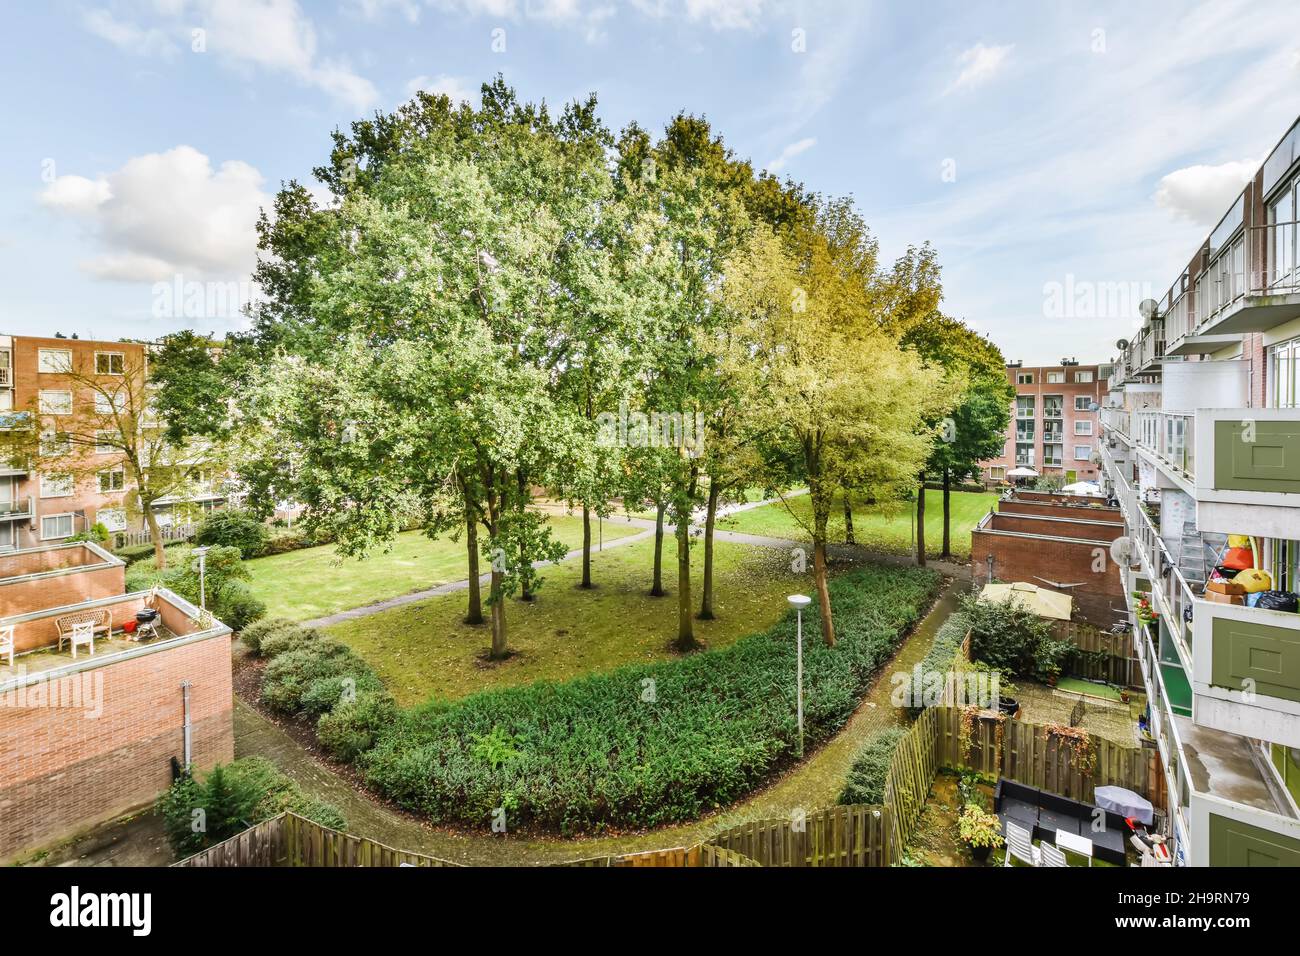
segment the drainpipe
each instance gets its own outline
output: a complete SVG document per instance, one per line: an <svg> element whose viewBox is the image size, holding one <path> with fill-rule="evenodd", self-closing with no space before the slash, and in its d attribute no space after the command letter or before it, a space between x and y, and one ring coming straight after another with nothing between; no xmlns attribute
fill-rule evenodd
<svg viewBox="0 0 1300 956"><path fill-rule="evenodd" d="M190 708L190 701L191 681L182 681L181 686L183 697L183 765L187 772L190 768L192 761L192 730Z"/></svg>

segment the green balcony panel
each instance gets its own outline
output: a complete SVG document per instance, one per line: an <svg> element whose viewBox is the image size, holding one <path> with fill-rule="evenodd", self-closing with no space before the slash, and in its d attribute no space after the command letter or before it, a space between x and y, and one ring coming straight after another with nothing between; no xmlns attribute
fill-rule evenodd
<svg viewBox="0 0 1300 956"><path fill-rule="evenodd" d="M1216 490L1232 490L1258 492L1300 493L1300 421L1253 421L1247 426L1240 420L1219 420L1214 422L1215 437L1214 454L1214 486Z"/></svg>
<svg viewBox="0 0 1300 956"><path fill-rule="evenodd" d="M1177 715L1190 718L1192 714L1192 692L1190 684L1182 667L1178 664L1160 663L1160 670L1170 708Z"/></svg>
<svg viewBox="0 0 1300 956"><path fill-rule="evenodd" d="M1209 817L1209 866L1216 867L1300 867L1300 841L1212 813Z"/></svg>
<svg viewBox="0 0 1300 956"><path fill-rule="evenodd" d="M1244 690L1248 679L1254 681L1253 691L1258 695L1300 702L1300 630L1256 622L1217 617L1213 620L1211 684L1231 690Z"/></svg>

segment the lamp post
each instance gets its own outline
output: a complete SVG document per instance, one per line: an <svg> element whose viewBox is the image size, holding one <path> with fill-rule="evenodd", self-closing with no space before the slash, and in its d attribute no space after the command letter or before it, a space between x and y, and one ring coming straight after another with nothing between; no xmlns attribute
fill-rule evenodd
<svg viewBox="0 0 1300 956"><path fill-rule="evenodd" d="M206 610L205 579L205 560L206 554L209 549L208 546L200 546L193 549L193 555L197 557L200 577L200 604L201 610Z"/></svg>
<svg viewBox="0 0 1300 956"><path fill-rule="evenodd" d="M799 741L799 756L802 757L804 752L803 694L802 683L803 670L802 661L802 610L810 605L811 597L800 594L795 594L788 597L789 604L797 611L797 636L796 651L797 671L796 675L797 689L797 718Z"/></svg>

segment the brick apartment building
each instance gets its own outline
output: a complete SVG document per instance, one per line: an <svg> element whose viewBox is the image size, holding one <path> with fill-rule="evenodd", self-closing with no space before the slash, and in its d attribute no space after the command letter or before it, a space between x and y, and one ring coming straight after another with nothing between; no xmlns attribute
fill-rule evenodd
<svg viewBox="0 0 1300 956"><path fill-rule="evenodd" d="M1066 483L1098 479L1101 470L1097 461L1100 424L1097 410L1107 393L1110 367L1105 365L1081 365L1071 360L1055 366L1026 367L1017 362L1007 365L1008 380L1017 392L1002 456L981 463L981 474L986 483L1000 483L1006 480L1008 472L1017 467L1030 467L1043 476L1060 476Z"/></svg>
<svg viewBox="0 0 1300 956"><path fill-rule="evenodd" d="M138 380L148 373L149 347L139 343L0 335L0 427L6 430L40 428L42 441L35 455L23 461L0 461L0 551L35 547L64 540L98 523L115 533L143 528L143 516L127 505L133 482L118 450L86 447L76 475L60 469L57 445L60 421L72 421L93 406L97 413L108 400L88 384L88 377L120 393L145 394ZM223 500L214 487L207 487L193 501L204 510ZM154 509L162 515L162 524L171 524L170 508L180 502L164 501Z"/></svg>

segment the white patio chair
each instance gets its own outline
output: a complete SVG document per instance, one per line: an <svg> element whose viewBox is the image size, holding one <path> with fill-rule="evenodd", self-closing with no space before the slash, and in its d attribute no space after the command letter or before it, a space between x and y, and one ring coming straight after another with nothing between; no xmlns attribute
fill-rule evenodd
<svg viewBox="0 0 1300 956"><path fill-rule="evenodd" d="M73 660L77 659L77 649L79 645L89 646L90 655L94 655L94 622L87 621L83 623L74 624L71 632L70 639Z"/></svg>
<svg viewBox="0 0 1300 956"><path fill-rule="evenodd" d="M1040 854L1038 849L1033 846L1031 832L1008 820L1006 824L1006 854L1004 858L1004 868L1012 865L1011 861L1013 857L1030 866L1036 867L1040 865Z"/></svg>
<svg viewBox="0 0 1300 956"><path fill-rule="evenodd" d="M8 625L0 629L0 658L7 656L9 664L12 667L14 663L15 639L15 625Z"/></svg>
<svg viewBox="0 0 1300 956"><path fill-rule="evenodd" d="M1068 867L1069 863L1063 851L1051 844L1044 842L1037 848L1040 858L1040 865L1043 867Z"/></svg>

